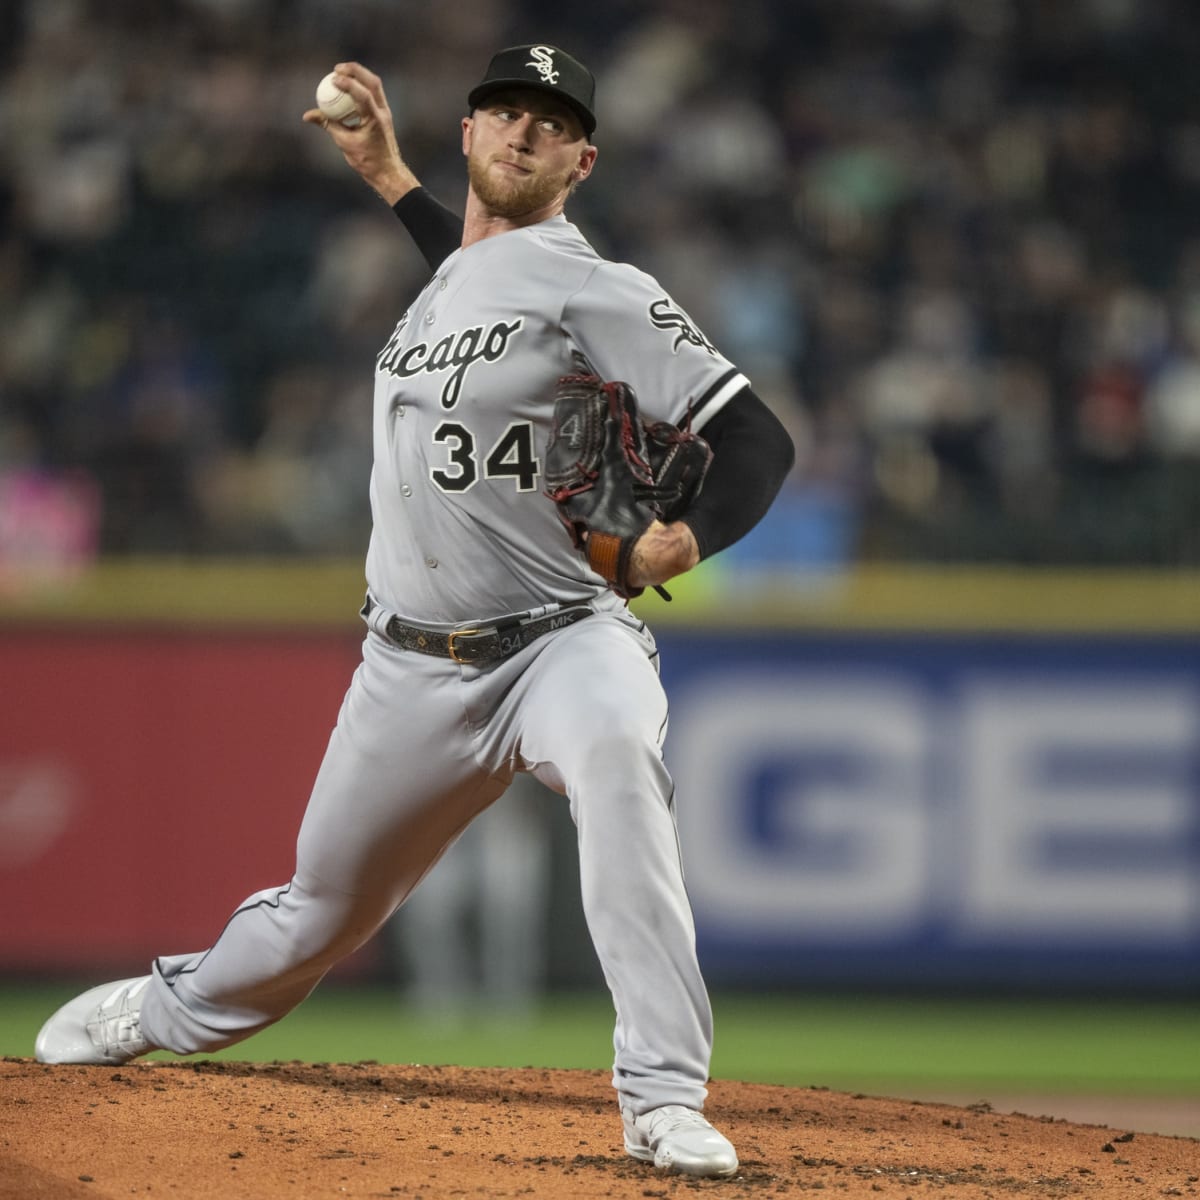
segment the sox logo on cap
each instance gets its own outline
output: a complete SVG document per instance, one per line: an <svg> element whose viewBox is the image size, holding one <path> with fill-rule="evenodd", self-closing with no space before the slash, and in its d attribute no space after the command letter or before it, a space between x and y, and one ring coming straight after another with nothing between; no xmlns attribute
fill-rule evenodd
<svg viewBox="0 0 1200 1200"><path fill-rule="evenodd" d="M559 77L559 72L554 68L553 61L554 48L542 45L531 47L532 60L525 65L535 68L544 82L551 84L557 84Z"/></svg>

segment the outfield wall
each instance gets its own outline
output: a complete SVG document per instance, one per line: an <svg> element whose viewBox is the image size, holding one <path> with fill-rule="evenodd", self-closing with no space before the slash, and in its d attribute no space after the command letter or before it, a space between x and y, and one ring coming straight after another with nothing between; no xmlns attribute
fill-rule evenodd
<svg viewBox="0 0 1200 1200"><path fill-rule="evenodd" d="M284 883L292 873L294 834L357 655L358 643L343 634L285 634L65 628L0 631L0 676L4 677L0 764L0 967L46 971L142 969L154 955L204 949L239 902L258 888Z"/></svg>
<svg viewBox="0 0 1200 1200"><path fill-rule="evenodd" d="M1028 983L1032 986L1176 990L1200 987L1200 581L1192 575L1030 574L955 570L874 572L804 580L746 581L703 570L680 586L672 606L648 596L636 605L657 628L673 715L667 754L677 778L681 840L706 970L714 983L895 985ZM249 892L288 877L292 836L359 649L359 566L135 562L110 563L73 582L0 594L0 968L57 971L135 965L144 955L200 948L212 939L215 912L226 913Z"/></svg>
<svg viewBox="0 0 1200 1200"><path fill-rule="evenodd" d="M1186 637L843 634L773 634L661 638L664 677L673 701L668 758L677 782L679 820L688 881L710 979L797 983L825 982L1183 988L1200 986L1200 644Z"/></svg>

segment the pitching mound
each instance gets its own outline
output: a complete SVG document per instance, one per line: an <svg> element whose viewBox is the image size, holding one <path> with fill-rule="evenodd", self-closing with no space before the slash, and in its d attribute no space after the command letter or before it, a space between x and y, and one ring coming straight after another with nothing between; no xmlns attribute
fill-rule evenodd
<svg viewBox="0 0 1200 1200"><path fill-rule="evenodd" d="M191 1198L443 1197L631 1198L684 1196L695 1191L754 1197L822 1189L844 1197L912 1197L935 1193L964 1200L1020 1195L1036 1197L1096 1196L1137 1198L1200 1195L1200 1142L992 1112L985 1104L964 1108L717 1080L711 1086L708 1112L739 1149L742 1170L731 1180L690 1180L635 1163L624 1154L613 1095L606 1072L283 1063L270 1065L196 1061L136 1063L119 1069L43 1066L25 1058L0 1061L0 1196L19 1200L148 1196Z"/></svg>

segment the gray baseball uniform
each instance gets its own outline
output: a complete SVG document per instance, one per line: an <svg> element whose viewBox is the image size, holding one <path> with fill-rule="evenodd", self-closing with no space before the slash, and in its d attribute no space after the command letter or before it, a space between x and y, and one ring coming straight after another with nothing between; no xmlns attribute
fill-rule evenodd
<svg viewBox="0 0 1200 1200"><path fill-rule="evenodd" d="M376 932L463 827L502 793L516 771L528 771L568 798L578 833L583 911L616 1008L614 1081L623 1106L639 1114L669 1103L702 1108L711 1047L711 1013L698 966L674 823L673 786L661 756L668 715L652 635L573 548L542 488L540 465L557 380L581 353L601 376L631 383L648 418L681 422L691 409L697 430L747 384L652 279L633 268L603 261L562 216L482 240L447 257L378 356L374 402L373 531L368 556L364 655L343 704L300 829L294 879L247 899L208 951L158 959L142 1005L141 1032L155 1045L185 1054L229 1045L276 1021L306 996L330 967ZM514 654L485 664L465 662L470 630L498 623ZM519 614L560 624L525 645ZM424 653L413 638L434 640L450 638L450 658Z"/></svg>

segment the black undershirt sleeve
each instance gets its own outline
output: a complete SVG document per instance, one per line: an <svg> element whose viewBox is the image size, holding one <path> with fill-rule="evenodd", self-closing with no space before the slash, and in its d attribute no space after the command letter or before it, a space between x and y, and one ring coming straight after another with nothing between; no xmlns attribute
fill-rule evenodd
<svg viewBox="0 0 1200 1200"><path fill-rule="evenodd" d="M743 537L766 513L795 462L795 449L788 432L768 406L747 386L736 395L698 431L711 445L714 455L700 494L682 517L696 537L701 559L708 558Z"/></svg>
<svg viewBox="0 0 1200 1200"><path fill-rule="evenodd" d="M435 270L449 254L460 247L463 233L463 221L422 186L410 191L393 206L393 211L405 226L431 269Z"/></svg>

